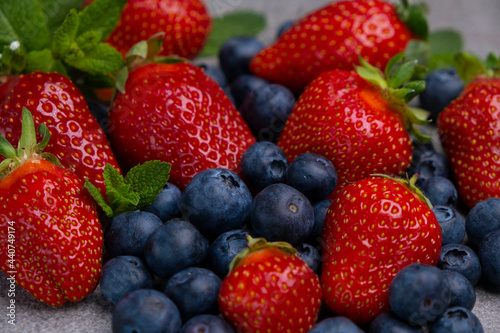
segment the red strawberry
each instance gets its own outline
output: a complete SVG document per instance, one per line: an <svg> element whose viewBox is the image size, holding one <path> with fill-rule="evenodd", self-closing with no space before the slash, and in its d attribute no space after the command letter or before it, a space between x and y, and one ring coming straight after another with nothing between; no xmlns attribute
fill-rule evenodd
<svg viewBox="0 0 500 333"><path fill-rule="evenodd" d="M499 157L500 141L500 134L498 130L500 123L500 78L478 78L466 86L461 95L439 114L438 125L441 141L451 164L455 181L460 197L470 209L478 202L491 197L500 197L500 161Z"/></svg>
<svg viewBox="0 0 500 333"><path fill-rule="evenodd" d="M373 65L381 69L385 67L391 57L403 51L413 35L398 14L395 5L384 1L376 0L355 0L334 2L304 17L290 28L272 45L266 48L256 55L251 62L250 66L253 73L269 81L286 86L297 93L301 92L310 82L323 72L335 69L352 70L354 65L358 65L358 54ZM426 30L426 24L420 24L423 29L421 35L425 38ZM412 13L418 12L413 9Z"/></svg>
<svg viewBox="0 0 500 333"><path fill-rule="evenodd" d="M238 171L242 154L255 140L242 118L222 89L199 68L191 64L185 62L173 64L149 64L142 66L131 72L126 82L125 93L118 93L110 111L111 134L110 139L119 160L128 168L149 160L160 160L171 163L172 167L169 181L183 188L196 173L207 168L221 167Z"/></svg>
<svg viewBox="0 0 500 333"><path fill-rule="evenodd" d="M302 259L295 255L296 250L287 243L268 243L262 238L253 239L249 237L249 243L248 248L241 252L231 263L230 273L224 278L219 293L219 306L224 317L235 326L238 332L246 333L255 332L307 332L314 324L317 318L321 303L321 290L318 278Z"/></svg>
<svg viewBox="0 0 500 333"><path fill-rule="evenodd" d="M146 40L160 32L164 32L163 49L159 55L176 55L185 58L192 59L200 52L205 43L211 28L211 19L202 1L198 0L129 0L125 6L118 24L106 41L124 55L139 41Z"/></svg>
<svg viewBox="0 0 500 333"><path fill-rule="evenodd" d="M378 85L363 79L358 73L341 70L334 70L323 73L308 86L295 105L286 123L278 143L291 161L304 152L313 152L329 158L336 167L339 178L337 191L347 184L376 173L399 175L410 165L412 154L412 142L404 126L414 128L410 121L418 121L405 103L423 89L422 81L411 82L405 87L397 89L410 76L415 63L411 62L401 65L394 75L385 81L379 70L363 62L364 67L358 69L361 74L377 81ZM394 61L402 58L397 56ZM402 72L407 73L401 77Z"/></svg>
<svg viewBox="0 0 500 333"><path fill-rule="evenodd" d="M381 177L370 177L346 186L338 195L327 212L322 233L323 255L324 259L321 280L325 305L338 314L346 316L358 323L367 323L380 313L389 310L388 290L390 282L399 271L408 264L418 262L434 265L439 261L441 243L441 231L435 216L419 191L412 185L416 178L409 182Z"/></svg>
<svg viewBox="0 0 500 333"><path fill-rule="evenodd" d="M23 109L23 136L18 149L14 149L5 138L0 136L0 147L7 157L0 165L0 249L0 270L13 277L19 285L27 290L36 298L50 305L59 306L66 301L79 301L91 293L97 285L100 272L103 240L101 226L92 200L83 186L82 180L71 171L48 162L42 158L52 159L56 158L40 151L46 143L45 139L37 146L33 120L28 110ZM41 126L39 130L44 136L49 133L47 127Z"/></svg>
<svg viewBox="0 0 500 333"><path fill-rule="evenodd" d="M100 126L92 115L84 98L76 86L65 76L55 73L34 72L29 74L21 75L8 82L9 88L4 99L0 101L0 134L6 137L10 141L19 140L21 133L21 124L20 117L23 106L31 111L37 124L46 123L52 135L52 142L47 146L46 151L56 155L64 167L72 168L81 179L87 178L103 192L105 187L102 175L105 166L108 162L117 169L118 166L106 136Z"/></svg>

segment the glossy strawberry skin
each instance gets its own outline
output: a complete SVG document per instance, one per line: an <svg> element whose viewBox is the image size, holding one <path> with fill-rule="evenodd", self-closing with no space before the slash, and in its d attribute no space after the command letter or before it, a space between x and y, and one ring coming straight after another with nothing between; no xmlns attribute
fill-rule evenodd
<svg viewBox="0 0 500 333"><path fill-rule="evenodd" d="M159 55L176 55L185 58L192 59L202 50L211 28L211 19L202 1L198 0L129 0L123 10L117 26L106 41L124 55L139 41L148 39L159 32L164 32L163 49Z"/></svg>
<svg viewBox="0 0 500 333"><path fill-rule="evenodd" d="M403 185L393 180L380 177L370 177L346 186L339 194L328 210L324 223L322 234L323 253L324 257L321 280L325 305L340 315L344 315L358 323L368 323L376 316L382 312L389 310L388 293L389 284L400 269L411 263L418 262L434 265L438 263L441 246L441 231L435 216L427 205Z"/></svg>
<svg viewBox="0 0 500 333"><path fill-rule="evenodd" d="M369 63L381 69L385 67L391 57L405 49L408 42L413 38L411 33L399 18L394 5L384 1L376 0L355 0L353 1L338 1L317 10L300 20L280 37L274 44L258 53L252 60L250 66L253 73L269 81L286 86L297 93L301 92L310 82L323 72L335 69L353 70L353 65L359 65L358 54Z"/></svg>
<svg viewBox="0 0 500 333"><path fill-rule="evenodd" d="M90 294L97 287L100 271L103 240L101 226L92 200L88 197L82 181L70 170L58 167L43 160L34 160L26 163L16 169L9 175L0 180L0 268L5 273L15 277L17 283L38 299L52 306L59 306L67 301L76 302ZM9 257L9 251L15 249L13 257ZM9 238L8 233L12 229L14 237Z"/></svg>
<svg viewBox="0 0 500 333"><path fill-rule="evenodd" d="M482 78L474 81L467 86L459 97L440 113L437 121L441 141L451 164L453 176L460 197L470 209L479 201L492 197L500 197L500 160L499 156L500 142L500 134L497 130L500 126L500 78L490 79Z"/></svg>
<svg viewBox="0 0 500 333"><path fill-rule="evenodd" d="M110 121L111 125L110 140L117 156L126 169L149 160L161 160L172 164L169 182L183 189L195 174L203 169L220 167L239 172L242 154L255 140L248 127L223 90L197 67L187 63L175 64L148 64L131 72L126 84L125 93L119 93L114 101L110 111Z"/></svg>
<svg viewBox="0 0 500 333"><path fill-rule="evenodd" d="M330 159L336 168L339 178L335 193L348 183L367 177L371 174L378 173L400 175L411 163L412 143L403 123L399 112L384 99L383 91L364 80L357 73L340 70L333 70L322 74L309 85L297 102L288 119L278 143L291 162L301 153L312 152L322 155Z"/></svg>
<svg viewBox="0 0 500 333"><path fill-rule="evenodd" d="M255 257L247 260L230 272L223 280L219 294L219 306L224 317L235 326L238 332L306 332L315 324L321 303L321 289L318 277L297 255L286 254L279 249L265 249L250 255Z"/></svg>
<svg viewBox="0 0 500 333"><path fill-rule="evenodd" d="M23 107L28 108L33 115L35 122L35 126L45 122L51 133L51 140L45 151L56 155L63 166L74 170L81 179L87 178L103 192L105 187L102 175L105 165L109 162L114 168L119 168L106 136L96 120L92 115L83 96L75 85L65 76L55 73L32 72L8 81L8 88L0 107L0 134L7 138L8 142L17 142L21 134L21 112Z"/></svg>

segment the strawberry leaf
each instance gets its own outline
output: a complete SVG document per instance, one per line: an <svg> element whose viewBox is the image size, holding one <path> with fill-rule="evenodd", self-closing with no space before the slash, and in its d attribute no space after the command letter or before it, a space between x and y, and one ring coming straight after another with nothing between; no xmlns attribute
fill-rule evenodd
<svg viewBox="0 0 500 333"><path fill-rule="evenodd" d="M392 76L388 78L388 83L389 87L397 89L398 88L402 86L403 84L411 79L415 70L416 65L416 61L410 61L402 64Z"/></svg>
<svg viewBox="0 0 500 333"><path fill-rule="evenodd" d="M486 73L486 68L482 61L474 55L466 53L460 52L455 55L454 59L455 67L461 79L466 83L470 82L481 74Z"/></svg>

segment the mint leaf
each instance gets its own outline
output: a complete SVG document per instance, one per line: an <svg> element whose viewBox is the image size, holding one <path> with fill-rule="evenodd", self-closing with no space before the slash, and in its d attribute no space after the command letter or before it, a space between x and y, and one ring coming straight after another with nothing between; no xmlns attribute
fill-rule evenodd
<svg viewBox="0 0 500 333"><path fill-rule="evenodd" d="M55 57L63 58L69 53L71 49L74 45L76 39L80 18L78 12L72 9L66 17L66 18L58 29L54 33L52 41L52 49Z"/></svg>
<svg viewBox="0 0 500 333"><path fill-rule="evenodd" d="M131 169L127 174L124 181L131 186L131 190L139 194L140 200L137 206L140 209L145 207L151 203L168 181L171 167L171 164L155 160L153 161L148 161Z"/></svg>
<svg viewBox="0 0 500 333"><path fill-rule="evenodd" d="M101 43L86 52L81 49L74 48L71 52L73 52L69 54L63 59L67 64L75 68L92 75L105 75L116 72L125 65L121 54L112 46L104 43ZM83 45L86 50L89 45Z"/></svg>
<svg viewBox="0 0 500 333"><path fill-rule="evenodd" d="M105 199L97 187L92 184L87 178L85 181L84 186L88 191L89 193L94 199L98 205L102 208L104 212L108 217L112 217L113 216L113 212L112 208L108 205Z"/></svg>
<svg viewBox="0 0 500 333"><path fill-rule="evenodd" d="M127 211L134 210L139 200L139 195L130 191L130 185L126 184L124 178L117 169L113 168L109 163L105 166L103 176L106 187L106 194L108 203L111 208L114 215Z"/></svg>
<svg viewBox="0 0 500 333"><path fill-rule="evenodd" d="M432 32L429 37L429 47L430 53L434 55L439 54L453 54L462 51L463 46L462 37L458 31L447 29L443 29Z"/></svg>
<svg viewBox="0 0 500 333"><path fill-rule="evenodd" d="M50 42L50 34L42 8L37 0L15 0L11 1L1 0L0 5L0 47L7 45L14 41L19 41L28 51L33 50L40 50L48 47Z"/></svg>
<svg viewBox="0 0 500 333"><path fill-rule="evenodd" d="M101 37L101 41L108 37L114 29L118 22L123 8L127 2L127 0L95 0L92 4L86 7L81 13L81 21L78 29L79 34L92 30L99 33Z"/></svg>
<svg viewBox="0 0 500 333"><path fill-rule="evenodd" d="M200 57L217 55L220 48L227 39L237 36L254 36L260 32L266 25L265 17L261 14L250 11L234 11L212 20L213 26L206 44L200 55Z"/></svg>
<svg viewBox="0 0 500 333"><path fill-rule="evenodd" d="M60 0L56 1L52 0L38 0L47 21L47 25L52 33L56 28L58 28L65 19L66 15L70 12L71 9L82 9L82 0Z"/></svg>
<svg viewBox="0 0 500 333"><path fill-rule="evenodd" d="M63 75L67 75L67 71L63 63L59 60L54 58L51 49L45 49L41 50L37 50L29 52L26 56L26 65L23 72L33 72L39 70L45 72L55 72L59 73Z"/></svg>
<svg viewBox="0 0 500 333"><path fill-rule="evenodd" d="M22 47L16 48L18 49L7 46L4 46L1 55L0 63L1 65L1 75L8 75L21 73L26 65L26 58L25 51Z"/></svg>

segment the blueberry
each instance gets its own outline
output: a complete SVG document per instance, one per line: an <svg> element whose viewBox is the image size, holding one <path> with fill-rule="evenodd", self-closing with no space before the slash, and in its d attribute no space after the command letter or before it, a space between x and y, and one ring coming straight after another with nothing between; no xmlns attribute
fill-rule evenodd
<svg viewBox="0 0 500 333"><path fill-rule="evenodd" d="M235 331L229 323L221 317L209 314L202 314L193 317L186 322L182 327L180 333L235 333Z"/></svg>
<svg viewBox="0 0 500 333"><path fill-rule="evenodd" d="M242 174L251 187L258 191L260 191L270 185L277 183L284 183L287 169L289 164L288 160L283 150L275 144L267 141L261 141L253 144L247 148L242 156L241 163Z"/></svg>
<svg viewBox="0 0 500 333"><path fill-rule="evenodd" d="M166 294L177 306L184 322L196 315L205 314L216 314L219 312L218 303L218 295L222 280L214 273L208 269L197 267L189 267L176 273L169 279L165 289Z"/></svg>
<svg viewBox="0 0 500 333"><path fill-rule="evenodd" d="M113 333L176 333L180 330L182 323L179 311L174 303L164 293L151 289L138 289L128 294L117 303L112 314L112 329Z"/></svg>
<svg viewBox="0 0 500 333"><path fill-rule="evenodd" d="M279 25L277 32L277 39L282 36L285 32L293 26L295 22L294 20L286 20Z"/></svg>
<svg viewBox="0 0 500 333"><path fill-rule="evenodd" d="M181 201L181 192L179 188L173 184L167 182L166 184L152 203L143 210L152 213L156 215L164 222L176 217L180 217L180 209L179 209Z"/></svg>
<svg viewBox="0 0 500 333"><path fill-rule="evenodd" d="M323 156L313 153L304 153L297 156L290 164L286 173L286 183L295 188L305 195L312 202L324 200L333 192L338 182L338 178L336 170L331 161Z"/></svg>
<svg viewBox="0 0 500 333"><path fill-rule="evenodd" d="M113 257L120 255L131 255L139 257L143 257L145 244L149 236L162 225L162 221L155 215L151 213L142 211L134 211L118 214L111 219L110 224L105 234L104 241L105 247L109 255Z"/></svg>
<svg viewBox="0 0 500 333"><path fill-rule="evenodd" d="M147 241L145 249L145 257L147 265L153 273L162 278L165 278L174 274L189 266L194 266L199 264L203 261L207 254L209 245L209 241L197 230L195 226L188 222L178 218L175 218L168 221L150 235Z"/></svg>
<svg viewBox="0 0 500 333"><path fill-rule="evenodd" d="M225 89L228 85L226 76L225 75L221 68L217 66L208 64L200 64L199 67L203 69L205 74L211 78L214 81L223 89Z"/></svg>
<svg viewBox="0 0 500 333"><path fill-rule="evenodd" d="M439 205L454 206L457 202L458 198L458 194L455 186L451 180L447 178L439 176L438 176L427 179L420 184L420 188L423 193L430 201L434 205Z"/></svg>
<svg viewBox="0 0 500 333"><path fill-rule="evenodd" d="M338 316L326 318L316 323L311 330L308 331L308 333L329 333L333 332L352 333L363 333L364 331L355 324L349 319L347 317Z"/></svg>
<svg viewBox="0 0 500 333"><path fill-rule="evenodd" d="M251 74L242 74L229 84L229 89L234 98L235 102L235 106L239 109L244 100L245 100L246 96L254 90L262 86L269 84L269 82L259 77L255 76Z"/></svg>
<svg viewBox="0 0 500 333"><path fill-rule="evenodd" d="M254 236L254 232L252 230L242 229L236 229L234 230L228 231L218 236L210 246L207 258L211 269L219 276L223 278L229 273L229 266L235 256L247 247L248 241L246 235Z"/></svg>
<svg viewBox="0 0 500 333"><path fill-rule="evenodd" d="M483 333L484 331L482 325L479 320L471 311L466 308L462 307L451 307L445 311L431 326L430 333Z"/></svg>
<svg viewBox="0 0 500 333"><path fill-rule="evenodd" d="M497 289L500 290L500 230L496 230L486 235L481 242L479 246L478 255L480 259L482 265L482 269L484 276L489 283Z"/></svg>
<svg viewBox="0 0 500 333"><path fill-rule="evenodd" d="M424 333L424 331L421 327L413 325L406 321L400 318L395 314L391 311L387 311L380 314L374 319L370 325L369 333Z"/></svg>
<svg viewBox="0 0 500 333"><path fill-rule="evenodd" d="M321 244L321 234L323 227L324 221L328 210L330 206L333 201L331 200L324 200L316 202L314 205L313 203L314 221L314 225L312 230L310 234L306 240L312 244Z"/></svg>
<svg viewBox="0 0 500 333"><path fill-rule="evenodd" d="M134 290L141 289L148 289L153 288L153 278L146 265L139 257L131 256L118 256L107 261L102 267L100 278L100 286L104 297L109 301L115 304L127 294Z"/></svg>
<svg viewBox="0 0 500 333"><path fill-rule="evenodd" d="M258 52L264 48L264 44L255 37L245 36L237 36L230 38L224 42L219 51L218 57L220 66L229 81L230 82L240 75L246 73L250 73L249 64L251 60Z"/></svg>
<svg viewBox="0 0 500 333"><path fill-rule="evenodd" d="M301 245L296 246L297 254L311 269L315 273L320 276L321 262L322 264L320 252L316 248L311 245L304 243L299 244Z"/></svg>
<svg viewBox="0 0 500 333"><path fill-rule="evenodd" d="M488 198L488 199L478 202L469 212L466 217L466 232L469 240L473 246L478 246L482 239L491 232L496 230L500 230L500 198Z"/></svg>
<svg viewBox="0 0 500 333"><path fill-rule="evenodd" d="M212 239L229 230L242 228L249 217L252 200L252 196L249 189L236 173L227 169L219 168L213 168L204 170L198 173L193 177L184 190L181 197L181 211L184 217L192 223L207 237Z"/></svg>
<svg viewBox="0 0 500 333"><path fill-rule="evenodd" d="M430 118L435 121L438 117L439 113L455 99L460 95L464 87L464 83L460 78L455 68L444 68L442 69L438 69L431 72L426 76L425 81L426 85L424 91L419 96L420 103L423 108L431 112Z"/></svg>
<svg viewBox="0 0 500 333"><path fill-rule="evenodd" d="M437 205L432 209L441 228L442 240L442 245L453 244L458 244L462 243L465 237L465 224L461 216L455 208L441 205Z"/></svg>
<svg viewBox="0 0 500 333"><path fill-rule="evenodd" d="M451 297L451 292L449 287L442 275L441 270L433 266L419 263L414 263L405 267L398 272L392 281L389 287L389 302L392 309L398 316L412 324L424 325L433 321L439 316L448 308Z"/></svg>
<svg viewBox="0 0 500 333"><path fill-rule="evenodd" d="M473 286L467 278L460 273L452 270L442 270L442 274L446 280L451 291L451 296L450 307L455 306L461 306L472 310L475 304L476 300L476 294Z"/></svg>
<svg viewBox="0 0 500 333"><path fill-rule="evenodd" d="M292 187L285 184L280 183L268 186L256 195L254 199L251 211L251 224L257 236L262 237L270 241L284 241L296 246L303 242L310 233L314 224L314 215L312 207L308 199L300 192Z"/></svg>
<svg viewBox="0 0 500 333"><path fill-rule="evenodd" d="M267 84L259 87L250 92L245 98L240 107L239 110L243 118L258 141L267 141L276 142L285 126L285 123L293 108L296 101L295 97L289 89L281 85L275 84Z"/></svg>
<svg viewBox="0 0 500 333"><path fill-rule="evenodd" d="M437 265L439 268L457 271L469 279L472 285L476 285L481 277L481 265L477 254L468 246L461 244L450 244L442 246L441 251L440 258Z"/></svg>
<svg viewBox="0 0 500 333"><path fill-rule="evenodd" d="M435 177L442 177L449 178L450 175L448 162L445 156L431 149L415 149L413 155L413 159L409 171L410 175L418 174L418 178L417 183L419 185L424 181L430 178Z"/></svg>

